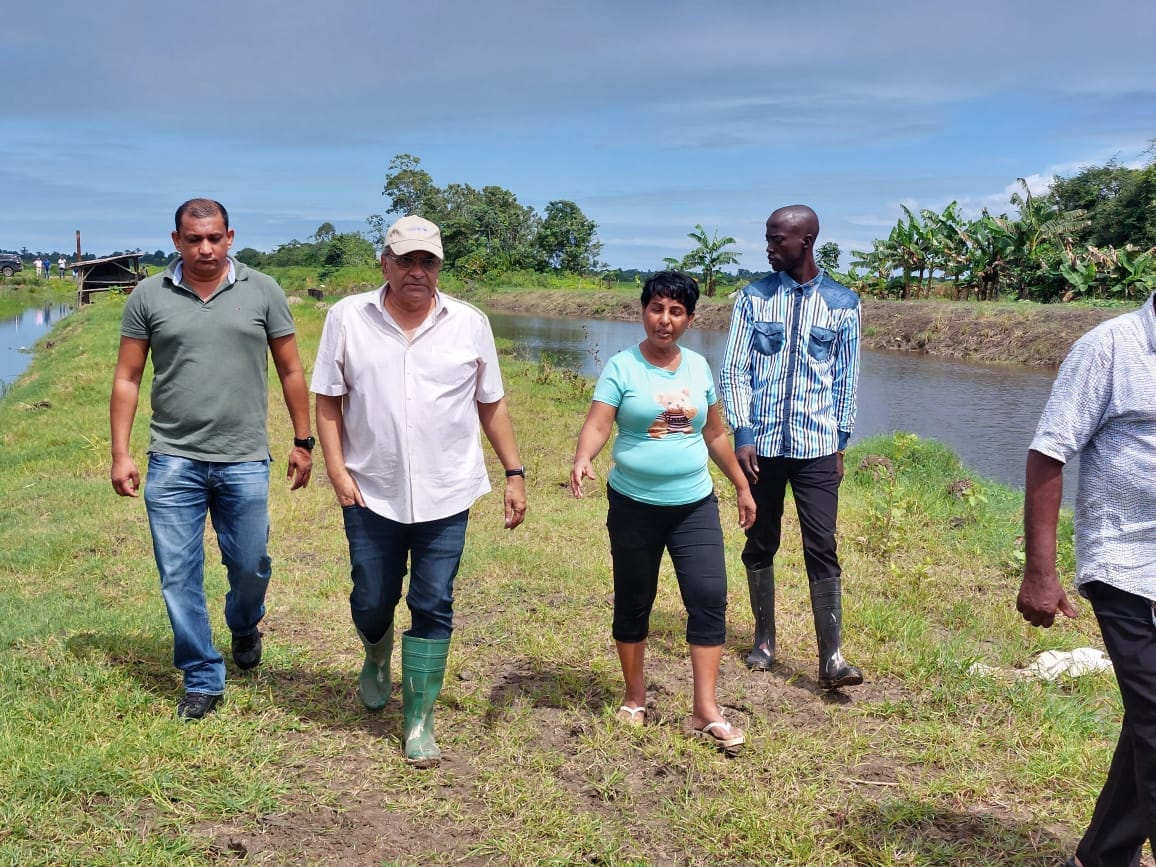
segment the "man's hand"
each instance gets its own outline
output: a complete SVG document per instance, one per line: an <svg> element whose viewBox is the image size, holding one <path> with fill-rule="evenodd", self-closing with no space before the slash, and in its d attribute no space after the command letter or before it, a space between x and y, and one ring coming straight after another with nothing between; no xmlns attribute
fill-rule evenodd
<svg viewBox="0 0 1156 867"><path fill-rule="evenodd" d="M1016 603L1016 608L1028 622L1035 626L1047 628L1052 626L1058 613L1070 618L1077 617L1077 612L1064 591L1053 568L1043 572L1026 569Z"/></svg>
<svg viewBox="0 0 1156 867"><path fill-rule="evenodd" d="M745 445L737 447L735 451L739 463L745 474L752 483L758 482L758 459L754 445Z"/></svg>
<svg viewBox="0 0 1156 867"><path fill-rule="evenodd" d="M111 482L115 492L121 496L137 497L140 483L140 475L137 467L131 457L114 458L110 474Z"/></svg>
<svg viewBox="0 0 1156 867"><path fill-rule="evenodd" d="M310 451L299 446L294 446L289 453L286 478L292 481L291 490L296 490L307 486L311 477L312 461L312 455Z"/></svg>
<svg viewBox="0 0 1156 867"><path fill-rule="evenodd" d="M504 499L504 527L511 530L520 525L524 520L527 506L526 502L525 481L524 476L516 475L507 478Z"/></svg>
<svg viewBox="0 0 1156 867"><path fill-rule="evenodd" d="M365 507L364 499L356 482L348 471L343 470L337 473L330 473L330 480L340 506L345 507L355 506Z"/></svg>

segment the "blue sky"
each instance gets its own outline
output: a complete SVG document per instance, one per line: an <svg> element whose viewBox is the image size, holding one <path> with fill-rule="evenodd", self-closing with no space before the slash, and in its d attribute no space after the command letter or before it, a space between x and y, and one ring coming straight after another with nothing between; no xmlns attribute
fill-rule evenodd
<svg viewBox="0 0 1156 867"><path fill-rule="evenodd" d="M1041 191L1052 177L1112 159L1138 166L1156 132L1156 4L1135 0L922 2L669 2L588 0L572 4L519 0L401 4L370 0L215 0L176 6L119 0L49 0L7 12L0 40L0 249L71 250L79 228L86 252L168 249L175 205L195 194L218 198L229 208L238 246L268 250L291 239L305 240L325 221L344 231L364 230L367 215L385 212L384 175L395 153L417 154L437 184L501 185L541 212L551 199L571 199L598 223L604 261L615 267L651 268L689 251L694 224L736 238L742 268L766 269L762 237L768 212L785 203L810 203L821 216L820 242L834 240L844 251L866 248L900 218L902 206L941 209L954 198L966 216L1005 211L1019 176Z"/></svg>

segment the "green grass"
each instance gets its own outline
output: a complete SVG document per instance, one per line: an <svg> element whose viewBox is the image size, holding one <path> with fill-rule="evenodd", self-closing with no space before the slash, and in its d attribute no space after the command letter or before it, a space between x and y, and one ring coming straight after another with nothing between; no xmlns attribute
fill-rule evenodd
<svg viewBox="0 0 1156 867"><path fill-rule="evenodd" d="M589 383L564 370L504 357L504 372L529 484L530 514L513 533L501 530L500 497L493 493L476 504L456 593L457 629L436 722L445 762L434 771L412 771L401 760L399 696L378 716L362 711L354 690L361 649L349 620L347 555L338 508L319 465L310 489L292 494L279 481L271 491L273 573L263 666L248 677L230 669L226 704L199 725L180 725L172 716L180 690L141 501L115 497L108 482L107 404L123 298L105 297L62 321L0 406L0 491L0 791L0 864L204 864L248 856L254 863L516 863L870 865L1056 864L1069 853L1088 819L1118 731L1119 699L1110 675L1051 684L969 676L971 662L1022 667L1038 650L1100 644L1090 610L1048 632L1030 628L1015 613L1022 496L972 475L943 446L901 435L855 443L848 456L840 519L840 550L845 570L846 654L867 671L868 683L831 698L814 689L814 638L794 516L789 506L777 570L781 668L769 674L749 674L740 662L752 635L732 494L719 478L731 579L728 641L719 697L749 736L740 756L728 760L682 733L690 701L682 603L667 568L653 618L647 666L654 725L625 732L612 719L622 693L609 630L609 563L603 495L574 501L563 488L589 397ZM311 369L325 309L307 299L293 305L307 369ZM210 541L206 579L218 641L222 641L223 568ZM291 432L274 384L270 427L278 481ZM148 421L146 390L134 431L134 453L143 467ZM1071 544L1062 551L1063 572L1071 574ZM491 476L500 490L500 469L490 455Z"/></svg>

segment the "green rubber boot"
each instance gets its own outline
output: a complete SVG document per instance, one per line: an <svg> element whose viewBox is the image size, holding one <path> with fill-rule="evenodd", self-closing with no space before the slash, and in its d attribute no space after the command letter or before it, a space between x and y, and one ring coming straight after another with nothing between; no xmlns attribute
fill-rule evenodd
<svg viewBox="0 0 1156 867"><path fill-rule="evenodd" d="M418 767L431 767L439 762L441 754L434 737L433 706L442 688L451 639L423 639L403 634L402 639L403 706L406 761Z"/></svg>
<svg viewBox="0 0 1156 867"><path fill-rule="evenodd" d="M365 648L365 660L359 678L359 690L361 701L366 708L372 711L380 710L388 703L392 686L390 669L394 636L394 629L392 624L382 638L377 643L371 643L359 628L357 633Z"/></svg>

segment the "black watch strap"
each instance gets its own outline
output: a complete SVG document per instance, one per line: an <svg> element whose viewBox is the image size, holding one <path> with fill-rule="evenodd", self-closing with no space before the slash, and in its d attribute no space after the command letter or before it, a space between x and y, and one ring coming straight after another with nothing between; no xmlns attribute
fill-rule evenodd
<svg viewBox="0 0 1156 867"><path fill-rule="evenodd" d="M519 476L525 477L525 466L505 470L505 476L508 478Z"/></svg>
<svg viewBox="0 0 1156 867"><path fill-rule="evenodd" d="M309 436L303 439L295 437L293 441L295 447L299 447L311 452L314 448L316 443L315 437Z"/></svg>

